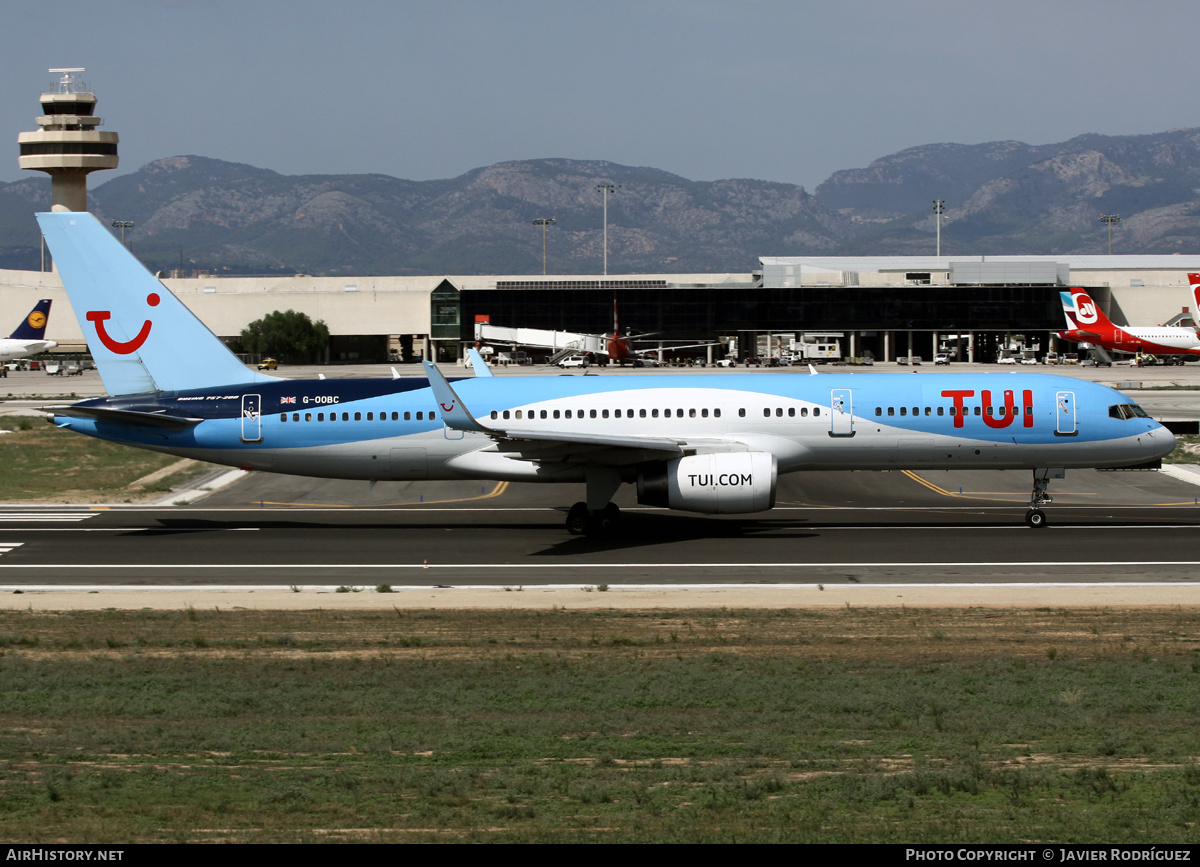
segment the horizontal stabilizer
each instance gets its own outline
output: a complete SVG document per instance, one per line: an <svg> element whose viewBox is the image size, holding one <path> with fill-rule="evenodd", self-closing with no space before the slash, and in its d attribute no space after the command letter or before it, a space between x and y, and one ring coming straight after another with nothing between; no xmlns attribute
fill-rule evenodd
<svg viewBox="0 0 1200 867"><path fill-rule="evenodd" d="M94 420L126 425L135 425L178 430L193 426L199 423L202 419L169 415L164 412L144 412L96 407L85 407L69 405L61 406L46 406L39 409L56 416L86 418Z"/></svg>

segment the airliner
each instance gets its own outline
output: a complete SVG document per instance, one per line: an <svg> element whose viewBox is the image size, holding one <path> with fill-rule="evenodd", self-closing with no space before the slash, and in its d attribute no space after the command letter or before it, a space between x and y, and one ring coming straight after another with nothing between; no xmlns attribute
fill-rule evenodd
<svg viewBox="0 0 1200 867"><path fill-rule="evenodd" d="M1075 288L1059 293L1068 329L1057 334L1060 338L1073 342L1091 343L1107 349L1133 353L1145 353L1157 355L1200 355L1200 337L1195 328L1171 326L1143 327L1122 327L1112 323L1083 288ZM1199 287L1193 286L1193 292Z"/></svg>
<svg viewBox="0 0 1200 867"><path fill-rule="evenodd" d="M1044 528L1048 484L1069 469L1149 466L1173 450L1175 438L1127 397L1105 386L1061 376L1019 373L839 374L765 374L493 376L473 352L476 376L451 381L427 361L423 378L285 380L249 370L93 217L83 212L56 212L37 216L109 396L43 408L56 425L85 435L176 455L259 471L373 481L463 479L582 484L586 498L570 507L565 525L572 534L612 532L620 515L611 498L623 484L634 484L640 504L703 514L758 513L774 507L779 476L803 470L1032 469L1033 486L1026 523Z"/></svg>
<svg viewBox="0 0 1200 867"><path fill-rule="evenodd" d="M8 338L0 339L0 361L12 360L47 351L56 347L58 342L44 339L52 299L41 299Z"/></svg>

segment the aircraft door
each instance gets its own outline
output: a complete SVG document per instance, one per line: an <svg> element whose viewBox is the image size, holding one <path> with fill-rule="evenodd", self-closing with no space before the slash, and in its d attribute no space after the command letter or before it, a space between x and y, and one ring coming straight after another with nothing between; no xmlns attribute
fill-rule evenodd
<svg viewBox="0 0 1200 867"><path fill-rule="evenodd" d="M1056 393L1056 408L1057 420L1055 434L1061 436L1072 436L1077 435L1075 401L1074 392L1061 391Z"/></svg>
<svg viewBox="0 0 1200 867"><path fill-rule="evenodd" d="M241 411L241 441L245 443L256 443L262 441L261 420L261 397L257 394L244 394L242 398Z"/></svg>
<svg viewBox="0 0 1200 867"><path fill-rule="evenodd" d="M831 394L831 405L830 436L842 436L849 437L854 435L853 424L853 412L852 393L850 389L832 389Z"/></svg>

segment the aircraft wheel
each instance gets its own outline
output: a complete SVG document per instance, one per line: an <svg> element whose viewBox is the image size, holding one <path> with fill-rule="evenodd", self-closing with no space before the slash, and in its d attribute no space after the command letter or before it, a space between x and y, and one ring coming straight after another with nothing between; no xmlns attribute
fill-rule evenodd
<svg viewBox="0 0 1200 867"><path fill-rule="evenodd" d="M587 531L589 522L589 514L586 503L578 502L570 508L566 521L566 527L569 533L573 535L582 535Z"/></svg>
<svg viewBox="0 0 1200 867"><path fill-rule="evenodd" d="M1025 520L1028 526L1033 529L1037 529L1044 528L1047 524L1047 518L1044 512L1039 509L1032 509L1025 515Z"/></svg>

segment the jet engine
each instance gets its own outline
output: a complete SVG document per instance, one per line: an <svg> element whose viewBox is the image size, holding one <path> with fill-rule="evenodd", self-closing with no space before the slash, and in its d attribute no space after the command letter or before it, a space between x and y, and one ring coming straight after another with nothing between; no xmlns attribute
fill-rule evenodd
<svg viewBox="0 0 1200 867"><path fill-rule="evenodd" d="M757 512L771 509L776 504L777 462L774 455L766 452L739 452L689 456L643 468L638 475L638 504L709 514L731 514Z"/></svg>

